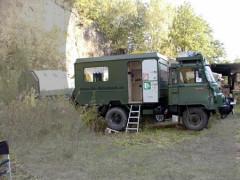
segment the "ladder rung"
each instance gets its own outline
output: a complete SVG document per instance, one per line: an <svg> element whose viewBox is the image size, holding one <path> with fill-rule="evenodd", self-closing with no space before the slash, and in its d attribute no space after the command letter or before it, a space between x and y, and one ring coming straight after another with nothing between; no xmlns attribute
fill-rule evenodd
<svg viewBox="0 0 240 180"><path fill-rule="evenodd" d="M134 118L138 118L138 116L129 116L129 119L132 118L130 119Z"/></svg>
<svg viewBox="0 0 240 180"><path fill-rule="evenodd" d="M131 111L131 113L139 113L141 111Z"/></svg>
<svg viewBox="0 0 240 180"><path fill-rule="evenodd" d="M138 128L125 128L128 130L138 130Z"/></svg>
<svg viewBox="0 0 240 180"><path fill-rule="evenodd" d="M141 106L139 105L131 105L131 106L128 119L126 130L126 132L129 131L136 131L138 132L139 125L140 113ZM135 125L135 128L134 126L132 127L128 127L131 125ZM133 107L138 107L138 109L134 108L134 109L133 111ZM133 120L130 120L131 119Z"/></svg>
<svg viewBox="0 0 240 180"><path fill-rule="evenodd" d="M138 124L138 122L130 122L127 124L134 125Z"/></svg>

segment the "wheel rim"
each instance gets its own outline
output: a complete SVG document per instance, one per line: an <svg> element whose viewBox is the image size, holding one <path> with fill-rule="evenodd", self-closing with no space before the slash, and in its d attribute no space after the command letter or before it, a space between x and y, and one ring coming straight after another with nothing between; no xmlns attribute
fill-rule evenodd
<svg viewBox="0 0 240 180"><path fill-rule="evenodd" d="M162 122L164 120L164 116L162 115L155 115L155 119L159 122Z"/></svg>
<svg viewBox="0 0 240 180"><path fill-rule="evenodd" d="M118 113L114 113L112 117L112 122L117 125L121 124L121 117Z"/></svg>
<svg viewBox="0 0 240 180"><path fill-rule="evenodd" d="M189 121L190 125L194 126L198 126L202 121L201 117L199 116L201 115L195 114L191 114L193 115L189 115Z"/></svg>

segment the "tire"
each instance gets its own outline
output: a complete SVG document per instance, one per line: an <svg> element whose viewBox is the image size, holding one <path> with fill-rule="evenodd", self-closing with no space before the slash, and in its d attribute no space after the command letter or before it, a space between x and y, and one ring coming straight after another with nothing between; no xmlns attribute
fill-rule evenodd
<svg viewBox="0 0 240 180"><path fill-rule="evenodd" d="M114 129L112 130L120 131L125 129L127 122L127 115L125 111L122 108L116 107L111 109L107 112L106 116L106 120L109 128Z"/></svg>
<svg viewBox="0 0 240 180"><path fill-rule="evenodd" d="M183 113L183 119L182 117L183 124L187 129L192 130L198 131L202 130L207 126L209 118L207 112L201 108L189 108L187 112L187 108ZM189 115L188 113L189 110Z"/></svg>

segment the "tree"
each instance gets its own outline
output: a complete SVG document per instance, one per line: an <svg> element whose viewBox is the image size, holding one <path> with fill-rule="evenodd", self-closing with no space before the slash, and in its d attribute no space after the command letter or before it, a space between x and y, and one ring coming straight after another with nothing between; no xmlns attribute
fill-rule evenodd
<svg viewBox="0 0 240 180"><path fill-rule="evenodd" d="M236 58L234 61L234 63L240 63L240 58Z"/></svg>
<svg viewBox="0 0 240 180"><path fill-rule="evenodd" d="M96 0L77 0L75 6L78 10L79 13L87 18L92 20L99 25L99 29L104 33L110 41L115 52L118 49L123 49L127 52L138 51L152 51L159 52L164 54L168 52L168 33L169 29L168 28L172 21L174 12L171 5L165 0L152 0L148 3L144 3L140 0L108 0L104 1Z"/></svg>
<svg viewBox="0 0 240 180"><path fill-rule="evenodd" d="M189 3L184 3L183 5L176 9L166 0L151 0L147 3L144 4L141 0L107 0L103 1L99 0L77 0L75 6L81 15L91 20L99 26L99 30L104 33L112 45L113 51L118 52L120 49L122 53L129 53L133 51L144 51L159 52L170 57L175 57L178 52L187 51L187 50L199 52L199 51L212 62L217 62L221 60L220 58L225 56L225 50L222 43L218 40L214 39L212 30L205 20L195 14L193 9Z"/></svg>
<svg viewBox="0 0 240 180"><path fill-rule="evenodd" d="M145 8L140 0L133 1L131 0L108 0L104 1L98 0L77 0L75 6L80 14L85 17L92 20L99 26L99 30L105 34L108 39L109 39L113 49L115 52L121 49L125 52L130 52L136 49L139 42L143 42L143 32L144 34L142 21L145 12Z"/></svg>
<svg viewBox="0 0 240 180"><path fill-rule="evenodd" d="M217 40L214 40L212 33L213 33L212 29L210 27L205 20L204 20L200 17L196 15L195 16L194 10L189 3L185 3L177 9L177 12L172 24L171 29L169 36L171 40L169 41L173 44L174 48L174 53L176 54L179 52L190 50L191 51L201 52L205 55L204 56L208 58L210 62L214 62L218 60L220 57L224 57L225 55L225 51L221 42Z"/></svg>
<svg viewBox="0 0 240 180"><path fill-rule="evenodd" d="M146 16L144 20L145 21L144 23L146 27L144 32L145 36L145 48L147 51L158 52L163 53L161 54L169 55L168 48L169 50L169 36L168 38L169 31L169 27L171 24L173 19L174 11L173 7L165 0L151 0L147 9Z"/></svg>

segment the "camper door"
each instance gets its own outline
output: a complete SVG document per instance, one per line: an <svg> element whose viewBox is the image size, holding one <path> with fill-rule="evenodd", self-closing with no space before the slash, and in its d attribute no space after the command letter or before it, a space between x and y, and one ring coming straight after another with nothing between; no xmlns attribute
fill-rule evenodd
<svg viewBox="0 0 240 180"><path fill-rule="evenodd" d="M143 98L143 102L146 103L154 103L158 102L158 75L157 60L153 59L149 60L144 60L142 63L142 76Z"/></svg>

